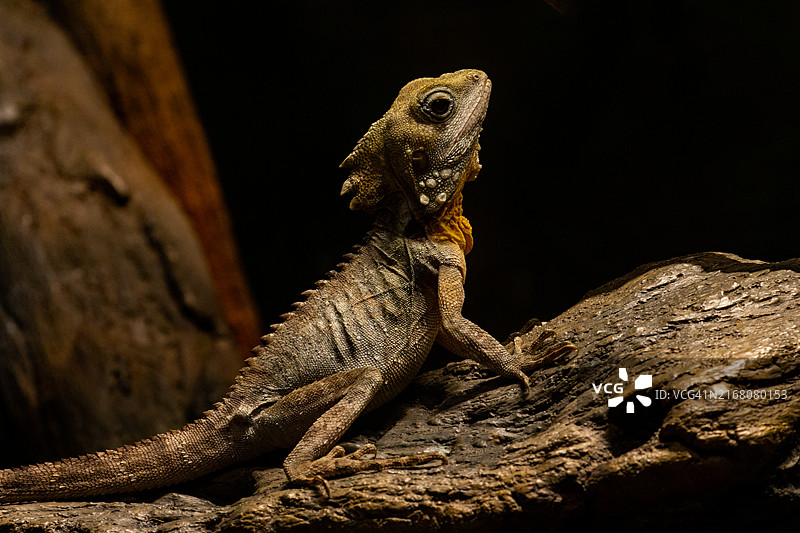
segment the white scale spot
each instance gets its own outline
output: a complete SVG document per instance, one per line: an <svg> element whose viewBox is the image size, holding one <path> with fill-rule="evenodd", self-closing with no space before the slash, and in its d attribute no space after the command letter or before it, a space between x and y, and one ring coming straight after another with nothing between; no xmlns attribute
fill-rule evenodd
<svg viewBox="0 0 800 533"><path fill-rule="evenodd" d="M443 192L441 193L439 193L436 197L436 201L440 203L444 203L447 199L447 197L445 193Z"/></svg>
<svg viewBox="0 0 800 533"><path fill-rule="evenodd" d="M452 170L448 168L444 168L440 173L442 178L449 178L452 173Z"/></svg>
<svg viewBox="0 0 800 533"><path fill-rule="evenodd" d="M420 188L423 188L425 186L425 182L424 181L420 181L419 184L418 184Z"/></svg>
<svg viewBox="0 0 800 533"><path fill-rule="evenodd" d="M428 205L430 202L430 200L428 196L424 194L421 194L419 199L420 203L424 206Z"/></svg>
<svg viewBox="0 0 800 533"><path fill-rule="evenodd" d="M437 170L433 170L433 173L432 171L433 176L437 177L437 179L440 175L439 171Z"/></svg>
<svg viewBox="0 0 800 533"><path fill-rule="evenodd" d="M438 184L438 182L432 178L428 178L425 184L429 188L435 188Z"/></svg>

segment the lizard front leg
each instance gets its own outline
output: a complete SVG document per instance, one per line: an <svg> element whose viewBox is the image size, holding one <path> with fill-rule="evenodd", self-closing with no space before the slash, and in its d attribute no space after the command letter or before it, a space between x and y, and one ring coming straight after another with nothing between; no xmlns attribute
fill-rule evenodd
<svg viewBox="0 0 800 533"><path fill-rule="evenodd" d="M379 370L371 366L337 373L293 391L268 409L264 414L277 428L293 428L294 440L301 434L299 441L284 461L284 469L289 481L296 484L322 486L329 495L326 478L354 474L365 471L392 468L410 468L436 460L446 464L446 457L439 453L428 453L385 459L364 459L364 456L376 453L374 445L368 445L346 456L343 448L335 445L349 427L370 403L383 384L383 379Z"/></svg>
<svg viewBox="0 0 800 533"><path fill-rule="evenodd" d="M458 268L448 265L441 265L438 274L438 291L439 305L442 321L442 329L437 339L439 343L454 354L477 361L502 376L519 380L525 393L529 392L530 382L525 373L533 370L557 359L575 350L575 346L567 342L558 343L536 351L528 357L522 353L519 337L515 340L515 349L511 354L490 334L461 315L464 299L463 276ZM533 344L538 348L543 348L537 345L550 334L545 331Z"/></svg>

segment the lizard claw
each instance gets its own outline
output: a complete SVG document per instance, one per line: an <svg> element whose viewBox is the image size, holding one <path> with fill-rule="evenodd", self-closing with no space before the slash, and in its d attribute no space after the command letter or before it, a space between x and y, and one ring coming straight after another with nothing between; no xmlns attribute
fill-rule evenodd
<svg viewBox="0 0 800 533"><path fill-rule="evenodd" d="M527 398L530 392L530 380L526 374L522 370L518 370L516 376L520 381L522 389L523 396Z"/></svg>
<svg viewBox="0 0 800 533"><path fill-rule="evenodd" d="M375 456L377 452L376 446L370 443L362 446L353 452L349 454L348 458L355 460L359 460L366 456L370 455ZM338 448L342 448L343 453L344 450L341 446L337 446ZM344 453L341 456L344 457Z"/></svg>
<svg viewBox="0 0 800 533"><path fill-rule="evenodd" d="M523 355L523 342L521 336L515 336L513 339L513 343L514 347L512 353L512 355L520 357Z"/></svg>
<svg viewBox="0 0 800 533"><path fill-rule="evenodd" d="M568 341L560 341L541 348L526 356L522 363L522 370L525 372L531 372L538 369L558 362L568 355L577 351L577 346Z"/></svg>
<svg viewBox="0 0 800 533"><path fill-rule="evenodd" d="M577 347L572 342L566 341L554 341L556 335L553 330L546 329L543 325L539 324L530 329L536 336L526 350L523 344L523 339L519 336L513 337L513 344L512 355L519 358L521 371L527 373L558 362L566 356L576 351Z"/></svg>
<svg viewBox="0 0 800 533"><path fill-rule="evenodd" d="M305 465L299 473L292 475L291 483L311 487L317 487L323 490L326 497L330 499L330 489L326 478L351 475L366 471L376 471L391 468L402 468L404 469L431 466L427 464L437 461L442 465L448 464L447 458L444 454L437 452L421 453L413 455L382 459L365 459L364 456L375 455L376 449L374 445L368 444L349 454L340 446L334 447L328 454Z"/></svg>
<svg viewBox="0 0 800 533"><path fill-rule="evenodd" d="M331 493L328 482L320 474L303 477L296 477L290 481L290 485L313 488L318 488L323 492L326 499L330 499Z"/></svg>
<svg viewBox="0 0 800 533"><path fill-rule="evenodd" d="M320 488L324 491L326 499L330 499L331 494L330 487L327 481L320 475L316 475L310 480L310 484Z"/></svg>

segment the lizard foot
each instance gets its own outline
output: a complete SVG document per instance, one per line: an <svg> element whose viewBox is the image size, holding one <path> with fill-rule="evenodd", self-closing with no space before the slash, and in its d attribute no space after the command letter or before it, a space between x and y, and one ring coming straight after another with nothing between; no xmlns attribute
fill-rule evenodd
<svg viewBox="0 0 800 533"><path fill-rule="evenodd" d="M376 471L391 468L413 468L421 466L430 466L426 464L437 461L442 465L447 464L447 457L439 452L421 453L413 455L382 459L365 459L366 456L374 456L376 452L375 445L368 444L347 455L342 446L336 446L326 455L313 461L307 461L292 468L294 472L290 479L293 484L320 487L330 498L330 489L325 478L348 476L367 471Z"/></svg>
<svg viewBox="0 0 800 533"><path fill-rule="evenodd" d="M512 354L520 358L522 372L528 373L543 367L560 362L564 358L578 349L571 341L555 341L555 331L545 328L542 324L538 324L530 330L535 337L530 346L524 347L521 336L514 336L513 341L514 346Z"/></svg>

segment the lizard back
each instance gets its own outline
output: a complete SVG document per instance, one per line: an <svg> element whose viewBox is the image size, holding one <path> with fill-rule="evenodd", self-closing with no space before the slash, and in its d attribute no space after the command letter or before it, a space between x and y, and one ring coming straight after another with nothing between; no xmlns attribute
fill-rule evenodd
<svg viewBox="0 0 800 533"><path fill-rule="evenodd" d="M459 262L458 252L451 250L451 246L434 243L423 236L398 235L397 229L377 226L369 233L367 243L328 280L319 282L320 288L310 293L307 298L268 338L266 345L253 348L255 357L248 362L270 380L259 385L262 401L271 402L298 388L340 371L364 367L377 367L386 378L388 386L371 407L385 403L401 390L415 374L433 344L441 324L436 286L436 272L443 262Z"/></svg>

